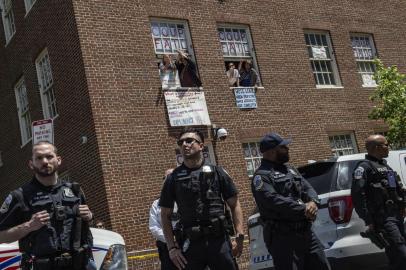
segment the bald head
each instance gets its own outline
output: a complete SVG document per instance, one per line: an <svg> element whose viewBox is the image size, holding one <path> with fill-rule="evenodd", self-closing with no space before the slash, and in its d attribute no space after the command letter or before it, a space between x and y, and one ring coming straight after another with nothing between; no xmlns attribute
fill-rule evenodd
<svg viewBox="0 0 406 270"><path fill-rule="evenodd" d="M365 144L365 146L367 151L369 155L373 156L378 159L381 159L387 157L389 149L388 148L388 143L385 137L381 135L371 135L366 139Z"/></svg>

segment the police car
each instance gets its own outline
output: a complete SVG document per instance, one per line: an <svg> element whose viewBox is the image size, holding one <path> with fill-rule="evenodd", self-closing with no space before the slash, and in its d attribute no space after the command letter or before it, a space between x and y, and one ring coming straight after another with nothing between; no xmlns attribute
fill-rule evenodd
<svg viewBox="0 0 406 270"><path fill-rule="evenodd" d="M110 231L102 229L91 228L94 239L93 255L97 269L116 270L127 270L127 257L124 240L120 234ZM14 242L9 244L0 244L0 270L16 270L20 268L21 255L19 251L18 242Z"/></svg>
<svg viewBox="0 0 406 270"><path fill-rule="evenodd" d="M313 225L313 229L325 248L325 253L330 262L333 269L344 269L349 270L354 269L358 270L363 269L379 269L387 265L387 260L383 249L379 249L367 239L360 236L360 232L365 231L365 226L364 221L360 219L353 208L350 187L351 189L352 173L359 162L365 158L365 154L354 154L340 157L329 160L311 163L299 168L300 172L312 185L319 195L321 202L321 206L318 212L318 216ZM259 213L255 213L249 217L248 223L250 242L250 270L256 270L273 269L272 257L268 252L263 240L262 223ZM398 151L390 151L387 160L389 166L393 168L400 176L404 185L406 185L406 150L400 150Z"/></svg>

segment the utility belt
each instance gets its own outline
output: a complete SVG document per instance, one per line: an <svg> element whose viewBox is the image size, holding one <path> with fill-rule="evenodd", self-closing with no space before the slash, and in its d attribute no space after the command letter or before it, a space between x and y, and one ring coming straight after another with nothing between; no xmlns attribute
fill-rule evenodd
<svg viewBox="0 0 406 270"><path fill-rule="evenodd" d="M311 222L307 221L308 220L294 222L290 221L272 220L267 220L266 222L270 229L274 231L283 232L304 232L310 230L311 226L312 226Z"/></svg>
<svg viewBox="0 0 406 270"><path fill-rule="evenodd" d="M77 251L73 252L65 252L61 254L54 256L39 257L35 256L30 256L24 253L22 260L22 270L34 269L37 270L52 270L63 269L82 270L87 264L89 259L87 249L85 248L81 248Z"/></svg>
<svg viewBox="0 0 406 270"><path fill-rule="evenodd" d="M183 228L179 228L175 230L175 236L178 235L182 240L189 239L190 241L194 241L202 239L213 238L219 238L227 235L227 229L226 231L227 226L224 215L219 217L211 219L208 223L206 223L199 225Z"/></svg>

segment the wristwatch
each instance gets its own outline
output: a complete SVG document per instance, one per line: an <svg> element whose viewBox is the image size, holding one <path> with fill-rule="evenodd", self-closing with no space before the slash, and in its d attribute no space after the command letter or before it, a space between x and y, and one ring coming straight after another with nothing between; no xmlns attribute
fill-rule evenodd
<svg viewBox="0 0 406 270"><path fill-rule="evenodd" d="M237 240L235 241L239 241L243 242L244 240L244 234L239 233L237 234L235 239Z"/></svg>

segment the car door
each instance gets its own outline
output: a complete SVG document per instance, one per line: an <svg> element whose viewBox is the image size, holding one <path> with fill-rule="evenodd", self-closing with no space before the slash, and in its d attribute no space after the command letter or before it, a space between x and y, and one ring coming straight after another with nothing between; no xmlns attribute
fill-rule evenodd
<svg viewBox="0 0 406 270"><path fill-rule="evenodd" d="M328 203L330 196L332 186L337 176L337 162L333 161L324 161L310 164L300 167L299 170L302 175L312 186L318 194L320 201L321 201L317 217L313 224L313 230L325 248L330 248L337 239L337 228L335 223L331 219L329 214Z"/></svg>

